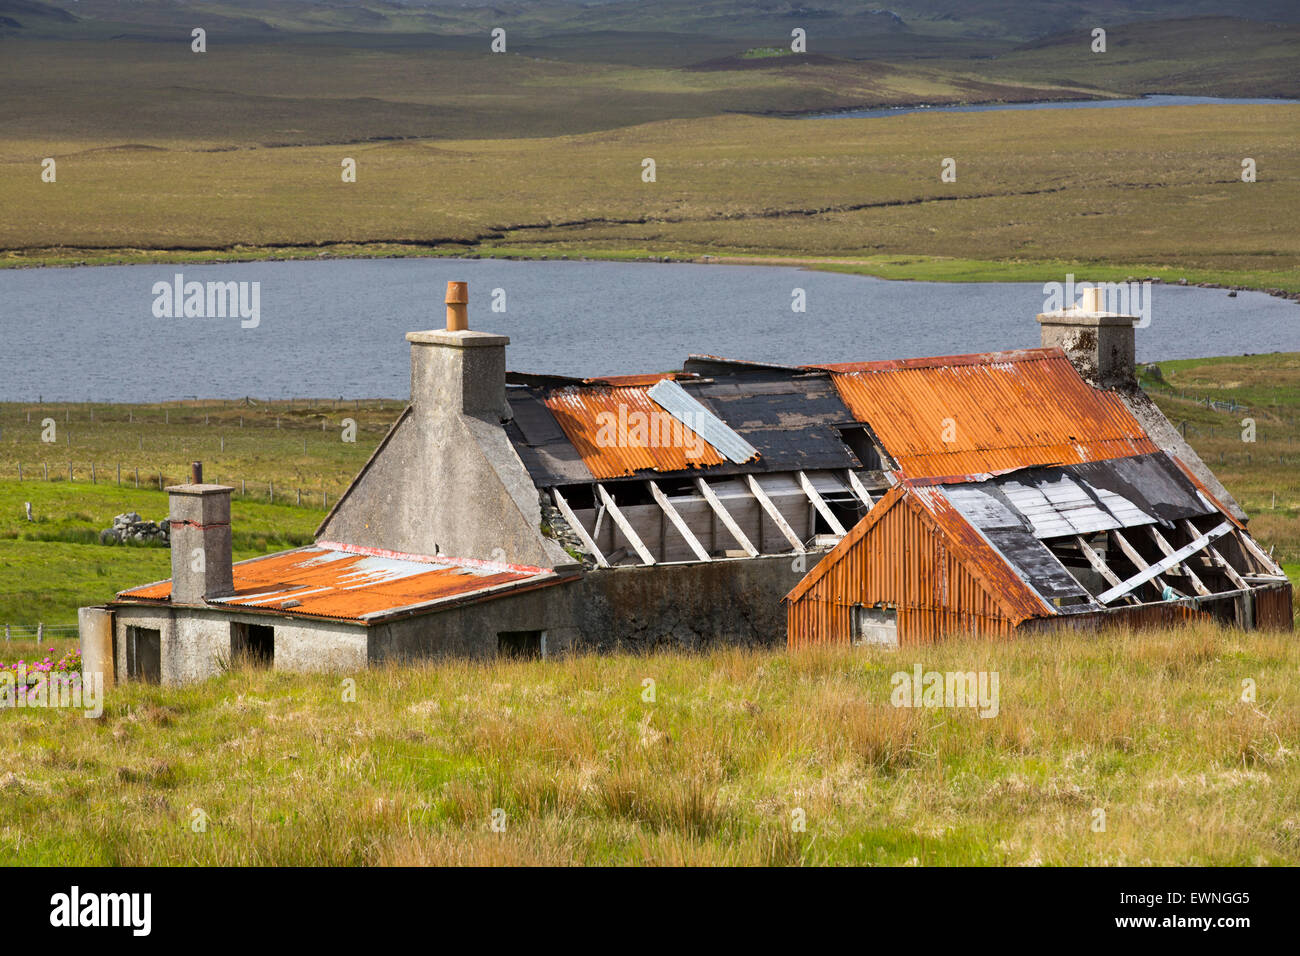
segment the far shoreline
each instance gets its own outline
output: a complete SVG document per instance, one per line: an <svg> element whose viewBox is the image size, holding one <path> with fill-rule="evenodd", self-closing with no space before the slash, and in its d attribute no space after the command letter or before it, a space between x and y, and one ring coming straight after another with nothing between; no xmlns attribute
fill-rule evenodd
<svg viewBox="0 0 1300 956"><path fill-rule="evenodd" d="M578 245L560 248L510 244L433 243L426 245L382 243L339 243L326 246L236 246L228 249L156 250L130 248L10 250L0 252L0 276L7 269L61 269L133 265L214 265L261 262L402 259L407 258L554 261L591 261L787 267L868 276L885 280L962 283L1059 281L1067 272L1081 281L1139 281L1233 291L1254 291L1300 303L1300 269L1232 270L1137 263L1117 263L1056 260L981 260L919 254L890 253L873 256L805 256L749 250L657 249L599 249Z"/></svg>

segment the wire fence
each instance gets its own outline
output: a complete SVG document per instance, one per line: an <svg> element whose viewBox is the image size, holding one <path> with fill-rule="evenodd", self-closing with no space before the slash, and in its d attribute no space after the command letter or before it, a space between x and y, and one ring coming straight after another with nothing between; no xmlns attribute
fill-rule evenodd
<svg viewBox="0 0 1300 956"><path fill-rule="evenodd" d="M55 625L42 623L33 624L15 624L7 623L3 624L3 636L5 641L17 640L22 641L40 641L48 639L65 639L77 637L79 632L78 625Z"/></svg>
<svg viewBox="0 0 1300 956"><path fill-rule="evenodd" d="M33 466L19 463L0 470L0 479L16 479L19 483L33 481L104 484L156 490L162 490L170 485L188 483L189 475L170 479L163 471L120 465L103 467L94 463L79 466L74 463L54 468L43 462ZM328 511L331 501L337 501L339 493L322 489L276 486L273 481L241 478L224 479L224 483L234 488L236 497L294 506L319 507ZM209 484L222 484L223 480L214 474L204 477Z"/></svg>

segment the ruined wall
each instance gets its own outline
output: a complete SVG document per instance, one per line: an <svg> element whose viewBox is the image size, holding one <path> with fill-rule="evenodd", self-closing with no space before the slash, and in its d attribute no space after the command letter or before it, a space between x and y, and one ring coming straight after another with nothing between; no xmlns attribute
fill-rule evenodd
<svg viewBox="0 0 1300 956"><path fill-rule="evenodd" d="M229 623L214 618L204 619L197 616L200 612L184 608L137 606L118 606L115 610L115 664L118 680L128 680L127 628L132 627L148 628L160 631L161 678L162 684L179 684L215 676L220 670L220 661L229 659L230 643Z"/></svg>
<svg viewBox="0 0 1300 956"><path fill-rule="evenodd" d="M439 554L543 567L573 564L573 559L540 532L541 514L536 491L501 426L465 416L421 414L414 410L404 418L317 531L318 539L416 554Z"/></svg>
<svg viewBox="0 0 1300 956"><path fill-rule="evenodd" d="M232 624L238 622L272 626L274 630L274 669L293 671L322 671L345 672L359 670L367 665L367 639L364 627L342 623L265 615L231 613L219 608L158 607L119 605L114 610L116 672L120 680L127 679L127 628L132 626L159 630L161 641L161 681L168 686L215 677L230 661Z"/></svg>
<svg viewBox="0 0 1300 956"><path fill-rule="evenodd" d="M548 657L573 652L644 652L662 648L698 650L721 646L781 646L785 640L785 612L780 600L825 553L796 555L647 567L623 567L593 571L577 581L373 627L369 655L371 662L413 658L455 656L489 660L497 655L497 634L502 631L545 630Z"/></svg>

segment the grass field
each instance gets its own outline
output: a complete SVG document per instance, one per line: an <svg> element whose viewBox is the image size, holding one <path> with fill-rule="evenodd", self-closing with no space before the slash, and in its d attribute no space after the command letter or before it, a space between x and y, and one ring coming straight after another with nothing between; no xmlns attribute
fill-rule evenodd
<svg viewBox="0 0 1300 956"><path fill-rule="evenodd" d="M354 675L310 676L239 670L186 689L133 685L114 689L98 720L65 710L12 712L0 720L0 843L6 861L23 864L871 864L890 865L1295 864L1300 861L1300 828L1294 798L1300 779L1294 743L1300 733L1300 649L1293 636L1187 628L1173 632L1002 643L967 643L885 652L807 650L796 654L723 651L690 656L582 657L538 663L448 664L369 670ZM984 719L971 710L891 707L892 675L918 664L926 670L998 673L998 715ZM344 676L355 678L355 702L344 702ZM1242 701L1245 679L1255 681L1257 701ZM654 681L654 703L642 698L646 678Z"/></svg>
<svg viewBox="0 0 1300 956"><path fill-rule="evenodd" d="M913 278L1004 278L1051 269L1193 274L1226 284L1300 291L1300 247L1290 220L1300 205L1300 107L1274 106L1019 112L804 121L769 114L870 105L1109 97L1156 91L1261 96L1297 96L1299 25L1206 18L1112 26L1110 53L1095 56L1073 33L1029 41L991 29L972 7L947 24L915 17L906 32L860 24L845 7L822 25L859 45L831 55L744 58L780 20L751 19L758 33L657 32L644 11L599 11L627 32L565 34L563 4L531 10L523 46L506 56L488 53L480 31L496 13L455 11L464 32L410 33L427 9L362 32L331 34L294 4L266 4L274 32L244 24L200 57L175 40L168 7L142 4L136 31L94 19L45 34L1 39L0 86L11 92L0 112L0 265L337 255L752 256L834 259L834 266ZM634 48L678 54L652 62L626 54ZM940 181L942 159L957 161L957 182ZM44 158L57 160L57 183L39 178ZM1258 182L1241 183L1241 162L1257 162ZM341 182L345 157L358 162L356 183ZM79 12L111 19L112 4L91 4ZM656 183L640 179L646 157L656 161ZM700 16L679 4L664 18Z"/></svg>
<svg viewBox="0 0 1300 956"><path fill-rule="evenodd" d="M187 480L189 461L204 460L206 479L230 482L236 489L231 518L236 560L309 543L327 505L334 502L361 467L405 403L370 399L364 401L180 402L163 405L0 405L0 623L73 625L76 607L102 602L122 587L170 577L169 551L157 546L106 547L97 543L98 531L110 526L114 515L134 510L150 521L167 516L167 498L158 487ZM55 419L57 441L43 443L41 421ZM342 441L345 418L356 422L356 442ZM25 503L32 504L33 522L26 519ZM21 464L25 480L17 481Z"/></svg>
<svg viewBox="0 0 1300 956"><path fill-rule="evenodd" d="M1159 278L1300 292L1300 106L1246 106L947 114L805 121L787 114L868 106L1120 97L1155 92L1300 97L1300 25L1286 0L1259 0L1248 12L1272 23L1223 18L1217 0L1114 0L1106 5L1109 53L1088 51L1094 13L1052 0L952 0L869 11L855 0L820 0L816 8L735 0L619 4L326 4L279 0L0 3L0 267L382 255L662 258L771 261L896 278L956 281ZM0 711L0 860L16 865L437 864L1300 865L1300 648L1294 635L1198 627L998 643L962 639L898 652L828 649L440 663L321 676L237 668L199 685L114 687L97 718L62 710ZM371 400L181 401L160 405L0 404L0 623L73 625L77 608L170 574L166 547L99 545L97 534L121 511L164 517L165 487L201 458L208 479L232 484L235 560L303 545L404 404ZM1251 515L1251 530L1300 585L1300 353L1161 363L1142 383ZM892 675L913 669L998 674L997 712L891 707ZM62 654L74 641L0 641L0 666ZM808 19L810 55L783 55L791 29ZM487 53L487 31L509 26L510 53ZM192 25L209 29L209 53L189 52ZM1244 157L1257 161L1258 182L1240 181ZM357 160L357 182L340 181L343 158ZM43 159L57 160L57 182L41 182ZM945 157L957 161L955 183L939 178Z"/></svg>
<svg viewBox="0 0 1300 956"><path fill-rule="evenodd" d="M211 152L172 148L94 150L87 142L7 141L2 147L0 247L8 264L36 263L77 249L218 250L267 254L279 246L314 246L342 253L371 245L433 247L491 254L496 246L526 245L558 255L636 249L682 258L709 253L848 257L901 255L1114 265L1138 275L1144 267L1196 269L1232 285L1266 282L1296 291L1300 242L1284 210L1300 207L1300 129L1291 106L1202 107L913 115L879 119L802 121L737 116L656 123L612 132L542 139L418 142ZM59 157L59 182L39 181L41 155ZM1248 155L1258 163L1259 181L1240 182L1241 159ZM341 183L339 163L346 157L358 162L358 182ZM940 182L942 158L956 159L957 182ZM656 162L656 183L641 181L644 158Z"/></svg>

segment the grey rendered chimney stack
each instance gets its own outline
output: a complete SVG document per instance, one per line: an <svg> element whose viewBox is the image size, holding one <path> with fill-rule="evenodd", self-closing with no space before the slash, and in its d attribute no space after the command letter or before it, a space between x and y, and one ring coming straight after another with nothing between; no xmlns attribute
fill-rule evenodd
<svg viewBox="0 0 1300 956"><path fill-rule="evenodd" d="M172 584L171 602L182 604L198 604L214 598L233 595L232 545L230 521L231 487L202 483L202 462L193 462L190 483L168 487Z"/></svg>
<svg viewBox="0 0 1300 956"><path fill-rule="evenodd" d="M1137 317L1104 310L1104 289L1095 287L1083 289L1080 303L1056 311L1040 314L1036 317L1041 327L1041 344L1045 347L1060 347L1086 381L1097 388L1121 387L1135 384L1135 325Z"/></svg>
<svg viewBox="0 0 1300 956"><path fill-rule="evenodd" d="M446 296L447 326L445 330L410 332L405 337L411 344L411 398L417 412L448 410L498 422L510 416L506 398L506 350L509 340L506 336L474 331L468 328L467 305L467 283L449 281Z"/></svg>

